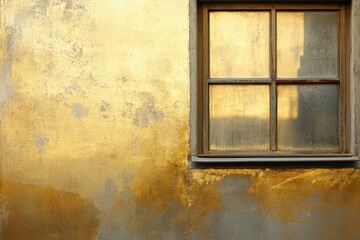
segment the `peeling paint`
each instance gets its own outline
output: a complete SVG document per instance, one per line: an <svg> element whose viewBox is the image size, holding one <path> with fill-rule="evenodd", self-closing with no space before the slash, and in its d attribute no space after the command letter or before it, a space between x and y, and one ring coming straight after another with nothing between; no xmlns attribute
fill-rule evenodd
<svg viewBox="0 0 360 240"><path fill-rule="evenodd" d="M37 139L36 139L35 143L38 149L38 153L40 154L43 153L45 146L48 142L49 140L46 138L39 138Z"/></svg>
<svg viewBox="0 0 360 240"><path fill-rule="evenodd" d="M74 116L74 117L79 119L83 117L87 114L87 109L82 106L81 104L77 103L76 103L72 105L72 112Z"/></svg>
<svg viewBox="0 0 360 240"><path fill-rule="evenodd" d="M151 93L147 92L143 92L139 93L139 98L140 98L142 102L142 106L136 110L135 115L134 121L135 125L144 128L148 127L149 123L152 122L157 122L163 119L164 115L164 113L156 110L154 105L155 101L154 97Z"/></svg>
<svg viewBox="0 0 360 240"><path fill-rule="evenodd" d="M3 59L2 70L2 74L0 82L0 110L2 114L3 110L4 104L12 98L13 98L14 87L10 80L10 77L12 65L12 60L13 56L15 53L15 40L14 36L16 31L13 27L9 27L5 29L6 35L7 36L5 40L6 42L6 48L5 46L6 52L6 56L4 60Z"/></svg>
<svg viewBox="0 0 360 240"><path fill-rule="evenodd" d="M71 9L73 7L73 3L72 0L67 0L66 3L65 9L66 8L67 9Z"/></svg>

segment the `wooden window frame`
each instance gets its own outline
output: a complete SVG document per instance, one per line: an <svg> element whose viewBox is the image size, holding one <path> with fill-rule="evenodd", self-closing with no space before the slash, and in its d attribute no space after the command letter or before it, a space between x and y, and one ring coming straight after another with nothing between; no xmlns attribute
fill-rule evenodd
<svg viewBox="0 0 360 240"><path fill-rule="evenodd" d="M197 147L198 157L308 157L348 157L353 156L350 152L349 148L350 138L350 104L349 69L349 41L348 37L349 29L349 12L347 4L297 4L291 3L287 4L281 3L276 4L244 3L205 3L198 6L198 93L197 109L198 128ZM339 12L339 35L338 39L339 63L339 79L313 79L307 78L294 80L288 79L283 79L279 80L276 76L276 11L312 11L333 10ZM338 115L339 119L339 149L336 151L322 150L311 151L295 150L277 150L277 102L276 93L277 85L282 84L305 84L317 83L336 83L339 87L339 111ZM210 79L209 68L209 13L212 11L247 11L245 10L258 11L270 11L270 79L253 79L215 78ZM249 84L250 82L256 84L268 84L270 87L270 150L265 150L233 151L209 150L209 98L208 94L210 84Z"/></svg>

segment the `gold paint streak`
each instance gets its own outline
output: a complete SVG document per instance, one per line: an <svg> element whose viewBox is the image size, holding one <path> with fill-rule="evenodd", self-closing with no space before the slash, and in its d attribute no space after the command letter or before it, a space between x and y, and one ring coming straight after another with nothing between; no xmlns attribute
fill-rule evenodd
<svg viewBox="0 0 360 240"><path fill-rule="evenodd" d="M312 169L308 170L264 171L251 178L251 186L248 193L255 195L269 214L273 215L284 221L293 221L297 219L296 214L305 210L309 207L305 201L306 197L312 196L316 193L320 193L321 198L323 202L322 205L326 206L329 202L330 197L335 194L341 194L344 196L349 194L354 197L350 199L338 199L336 203L331 203L339 206L341 205L358 206L360 203L360 198L355 196L360 189L360 176L358 170L350 169Z"/></svg>
<svg viewBox="0 0 360 240"><path fill-rule="evenodd" d="M125 208L133 214L127 216L126 222L128 231L135 233L140 229L142 233L150 239L166 238L170 236L164 235L164 230L171 226L186 239L191 239L192 233L199 233L201 238L204 240L210 230L214 220L209 219L209 213L215 213L221 209L222 203L221 197L217 190L217 182L208 183L204 184L188 176L189 171L184 164L179 164L179 159L175 159L162 167L152 168L143 167L138 174L138 177L131 182L130 189L133 197L130 202L125 202L120 197L115 202L114 208L121 212Z"/></svg>
<svg viewBox="0 0 360 240"><path fill-rule="evenodd" d="M226 170L206 169L202 169L200 170L192 170L191 172L192 180L201 185L206 184L210 184L215 182L219 182L223 180L226 177L234 175L239 175L256 177L258 175L263 171L259 169L232 169Z"/></svg>

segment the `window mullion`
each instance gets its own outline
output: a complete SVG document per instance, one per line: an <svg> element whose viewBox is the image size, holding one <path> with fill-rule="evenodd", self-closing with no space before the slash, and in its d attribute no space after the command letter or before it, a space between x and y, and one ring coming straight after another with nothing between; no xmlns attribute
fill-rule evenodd
<svg viewBox="0 0 360 240"><path fill-rule="evenodd" d="M338 28L339 26L338 33L341 36L338 36L339 55L340 65L339 71L340 71L339 77L340 75L339 102L339 145L342 152L346 151L346 126L350 124L346 122L346 104L346 97L345 99L346 93L346 81L345 83L346 75L346 68L345 64L346 54L345 35L346 37L345 26L346 19L344 12L346 8L342 7L339 12L339 17L338 22L339 20Z"/></svg>
<svg viewBox="0 0 360 240"><path fill-rule="evenodd" d="M277 107L276 84L276 31L276 13L275 9L271 9L270 31L270 62L271 70L270 74L271 76L270 99L270 148L273 152L277 150Z"/></svg>

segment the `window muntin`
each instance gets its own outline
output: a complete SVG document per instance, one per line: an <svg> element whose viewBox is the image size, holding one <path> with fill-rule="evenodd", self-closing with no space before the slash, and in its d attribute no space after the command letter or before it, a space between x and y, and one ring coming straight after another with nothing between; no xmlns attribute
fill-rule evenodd
<svg viewBox="0 0 360 240"><path fill-rule="evenodd" d="M203 102L202 122L203 127L202 148L200 153L205 154L255 155L260 154L293 154L297 155L323 153L345 153L345 118L346 110L344 104L346 100L345 87L345 43L344 6L318 5L300 6L290 5L241 5L212 4L203 6L202 41L202 79L203 90L201 102ZM230 26L243 26L242 30L238 31ZM262 109L262 114L254 114L257 109ZM237 55L240 60L232 61ZM230 41L225 40L226 36L230 36ZM245 41L240 37L245 34ZM219 23L213 23L220 18ZM249 49L256 49L253 53ZM257 88L262 90L252 91ZM218 51L212 54L212 50Z"/></svg>

